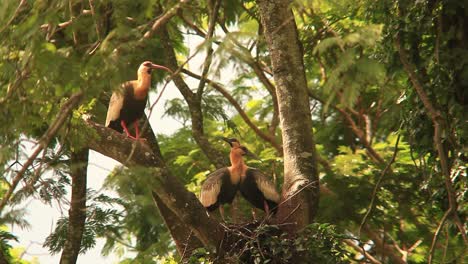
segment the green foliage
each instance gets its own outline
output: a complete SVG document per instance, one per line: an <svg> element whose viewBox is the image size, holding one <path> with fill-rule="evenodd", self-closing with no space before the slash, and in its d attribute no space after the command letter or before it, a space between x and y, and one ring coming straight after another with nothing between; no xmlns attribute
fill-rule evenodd
<svg viewBox="0 0 468 264"><path fill-rule="evenodd" d="M84 253L95 246L97 237L103 237L107 235L113 237L114 235L120 238L118 225L119 226L123 218L122 211L114 208L106 208L102 207L102 204L106 204L110 206L121 205L122 201L119 199L113 199L104 195L100 195L94 196L92 191L88 191L88 196L93 197L92 203L87 206L86 215L86 222L84 228L81 244L80 253ZM47 247L52 254L56 254L62 251L64 247L67 238L69 221L68 217L62 217L57 221L55 230L47 237L43 245Z"/></svg>
<svg viewBox="0 0 468 264"><path fill-rule="evenodd" d="M468 213L467 159L466 148L468 129L466 119L468 62L466 25L466 8L461 1L348 1L319 1L299 0L292 3L304 56L304 63L311 101L317 150L324 161L320 163L321 184L331 190L331 194L322 194L318 219L322 223L332 223L337 228L356 235L378 180L382 177L367 224L369 228L381 231L385 244L407 249L421 239L421 243L408 255L408 263L426 263L435 230L448 207L447 191L441 175L440 160L434 146L433 125L401 62L395 43L397 34L431 102L440 112L444 125L443 144L448 154L452 182L459 205L457 212L462 220ZM64 199L69 186L69 152L81 148L92 135L82 124L82 115L90 115L93 120L103 123L108 98L121 82L135 78L137 65L147 59L164 65L165 55L159 33L148 39L142 38L156 18L180 2L171 0L123 1L72 1L44 1L25 1L27 6L15 12L19 1L3 1L0 10L0 129L0 193L1 197L30 153L31 147L45 132L59 113L61 107L72 93L83 90L85 97L44 153L25 174L24 183L40 175L33 187L21 187L13 196L11 206L19 204L27 198L39 199L47 204ZM213 40L198 47L190 47L192 40L184 42L195 30L187 21L207 33L211 1L190 1L167 24L169 39L181 64L191 51L202 54L210 44L215 49L208 77L217 81L234 97L252 123L264 132L270 132L274 101L252 66L258 65L274 86L269 56L255 1L222 1L219 17ZM150 187L158 186L148 168L117 169L108 179L107 186L117 192L119 198L111 198L89 191L87 218L82 251L92 248L97 237L107 238L104 253L121 252L124 263L176 262L174 245L152 199ZM276 149L256 135L232 106L208 84L201 98L205 138L226 157L229 147L216 136L238 137L262 161L248 160L249 165L260 169L273 178L279 190L283 181L283 159ZM249 262L288 261L295 253L314 257L318 263L348 261L356 251L341 248L341 236L332 225L318 224L309 227L296 237L288 239L273 227L263 227L255 231L258 239L247 242ZM215 168L194 140L191 129L191 113L184 99L177 98L165 103L165 114L181 122L183 127L171 135L157 135L167 167L194 193L198 193L201 182ZM449 218L435 246L434 262L455 261L465 246L453 221ZM68 219L62 217L46 243L52 252L60 252L66 237ZM2 211L0 224L26 225L23 210ZM191 263L209 263L214 257L204 249L198 249L190 259ZM381 174L394 153L395 131L402 135L396 158L387 174ZM392 263L379 248L371 245L370 251L384 263ZM250 206L242 200L239 206L244 220L250 220ZM2 248L7 248L12 234L3 231ZM382 165L369 155L370 147L384 160ZM278 127L271 136L281 143L281 131ZM349 122L350 118L364 135L360 138ZM152 75L156 82L162 82L163 74L157 71ZM93 2L95 15L79 13L89 9ZM137 253L134 258L126 258L126 249ZM63 28L58 25L70 20L73 12L73 22ZM371 239L366 232L361 232L362 240Z"/></svg>
<svg viewBox="0 0 468 264"><path fill-rule="evenodd" d="M152 186L156 186L151 177L151 171L146 168L138 168L131 170L118 170L108 177L106 181L106 186L117 192L120 198L118 200L119 205L124 207L118 220L119 225L113 228L110 233L104 234L107 240L104 253L109 253L111 249L123 240L128 245L132 245L132 249L139 252L133 261L141 263L145 263L158 256L165 256L174 250L169 233L164 224L162 219L159 214L152 197ZM136 241L131 240L133 236Z"/></svg>

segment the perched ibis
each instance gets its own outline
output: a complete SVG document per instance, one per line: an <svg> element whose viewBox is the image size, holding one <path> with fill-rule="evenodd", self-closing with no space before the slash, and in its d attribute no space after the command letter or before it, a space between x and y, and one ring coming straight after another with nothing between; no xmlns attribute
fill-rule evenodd
<svg viewBox="0 0 468 264"><path fill-rule="evenodd" d="M172 73L171 70L163 66L155 64L149 61L144 61L139 67L137 72L138 78L137 80L128 81L122 84L122 90L113 92L108 108L105 126L113 129L121 133L125 130L127 136L133 139L138 139L139 137L138 119L143 116L146 105L149 89L151 85L151 73L153 69L162 69ZM133 124L135 129L135 138L129 132L127 126Z"/></svg>
<svg viewBox="0 0 468 264"><path fill-rule="evenodd" d="M280 197L274 185L260 170L249 167L244 163L243 155L253 155L246 147L241 145L237 139L221 138L225 141L229 143L231 147L230 156L231 166L222 168L215 171L208 175L206 180L203 184L201 189L200 200L202 204L208 211L212 211L219 207L221 216L224 220L224 213L222 205L227 203L231 204L238 190L240 190L242 196L254 206L263 210L269 215L271 210L275 214Z"/></svg>

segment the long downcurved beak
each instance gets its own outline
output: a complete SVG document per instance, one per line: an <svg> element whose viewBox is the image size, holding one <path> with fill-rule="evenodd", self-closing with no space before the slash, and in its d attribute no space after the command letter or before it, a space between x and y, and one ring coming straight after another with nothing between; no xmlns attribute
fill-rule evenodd
<svg viewBox="0 0 468 264"><path fill-rule="evenodd" d="M238 142L236 139L223 137L220 137L218 138L230 144L231 148L233 146L232 143L234 142Z"/></svg>
<svg viewBox="0 0 468 264"><path fill-rule="evenodd" d="M164 66L152 63L151 63L150 67L153 69L161 69L167 71L172 74L173 74L173 71L170 69Z"/></svg>

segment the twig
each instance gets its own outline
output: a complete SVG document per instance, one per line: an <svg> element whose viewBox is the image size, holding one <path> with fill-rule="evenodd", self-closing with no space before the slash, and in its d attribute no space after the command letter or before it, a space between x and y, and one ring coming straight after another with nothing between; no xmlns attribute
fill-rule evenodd
<svg viewBox="0 0 468 264"><path fill-rule="evenodd" d="M150 30L149 30L144 34L143 38L146 39L150 38L160 27L164 25L173 17L177 14L178 10L184 6L184 5L190 1L191 0L181 0L181 1L170 9L163 15L156 20L153 24Z"/></svg>
<svg viewBox="0 0 468 264"><path fill-rule="evenodd" d="M201 73L202 78L199 79L199 83L196 94L197 100L201 100L203 92L206 82L205 80L208 74L209 69L212 62L213 54L213 50L211 40L213 37L219 10L221 4L221 0L215 0L213 8L211 11L209 22L208 30L203 44L208 44L207 53L203 64L202 75Z"/></svg>
<svg viewBox="0 0 468 264"><path fill-rule="evenodd" d="M369 207L361 223L359 228L358 235L360 237L362 228L365 224L367 220L367 219L371 212L374 206L374 204L377 194L378 189L380 188L380 184L384 176L388 171L395 160L398 150L398 146L400 139L400 135L399 133L395 144L393 156L392 157L385 168L382 172L378 180L377 181L373 191L371 201L369 205Z"/></svg>
<svg viewBox="0 0 468 264"><path fill-rule="evenodd" d="M18 5L18 6L15 11L13 15L7 23L0 29L0 33L2 33L14 20L19 13L20 10L27 1L25 0L21 0L21 1Z"/></svg>
<svg viewBox="0 0 468 264"><path fill-rule="evenodd" d="M191 237L193 233L193 230L190 230L190 232L188 236L186 241L185 246L181 255L181 258L182 260L185 259L185 254L187 250L188 245L189 247L189 242Z"/></svg>
<svg viewBox="0 0 468 264"><path fill-rule="evenodd" d="M75 18L73 14L72 0L68 0L69 5L70 19L70 23L72 23L75 19ZM76 46L78 44L77 33L76 35L75 29L72 28L71 31L72 31L73 41Z"/></svg>
<svg viewBox="0 0 468 264"><path fill-rule="evenodd" d="M95 24L95 28L97 36L99 41L102 39L101 36L101 31L99 25L98 20L95 13L94 6L93 4L94 0L89 0L89 2L91 14L93 18Z"/></svg>
<svg viewBox="0 0 468 264"><path fill-rule="evenodd" d="M285 221L290 217L299 209L302 204L303 203L299 203L286 217L281 220L283 222Z"/></svg>
<svg viewBox="0 0 468 264"><path fill-rule="evenodd" d="M431 118L434 128L434 134L433 139L438 155L447 193L449 205L449 214L452 213L452 217L454 222L457 226L466 246L468 244L468 240L464 226L461 221L457 212L458 208L455 191L452 185L451 176L451 170L448 159L448 155L442 141L442 135L444 131L448 133L447 129L447 125L440 112L435 105L431 101L422 84L417 73L415 65L409 61L406 51L402 48L401 43L400 34L397 34L395 44L399 53L401 62L411 82L426 110L427 115Z"/></svg>
<svg viewBox="0 0 468 264"><path fill-rule="evenodd" d="M343 241L348 245L350 246L360 253L368 260L372 263L375 264L381 264L381 262L376 259L376 258L371 255L365 250L361 247L357 245L350 239L344 239Z"/></svg>
<svg viewBox="0 0 468 264"><path fill-rule="evenodd" d="M275 139L269 135L260 130L250 119L242 108L236 100L219 84L209 79L204 80L224 96L231 104L237 111L247 125L260 137L271 144L277 151L278 153L282 153L282 148L279 143L277 143ZM190 71L182 68L182 72L194 78L199 79L203 77Z"/></svg>
<svg viewBox="0 0 468 264"><path fill-rule="evenodd" d="M313 184L317 182L314 181L312 181L310 182L305 185L300 189L278 204L277 207L281 207L279 206L281 205L288 201L297 195L305 189L309 187Z"/></svg>
<svg viewBox="0 0 468 264"><path fill-rule="evenodd" d="M440 221L440 222L434 234L429 252L428 263L429 264L431 264L433 259L435 246L440 232L447 219L451 212L451 211L450 207L445 213Z"/></svg>
<svg viewBox="0 0 468 264"><path fill-rule="evenodd" d="M50 141L55 135L59 130L69 115L72 111L78 104L83 96L83 92L80 91L72 95L68 100L61 108L54 122L50 125L48 129L38 142L39 143L36 149L28 159L20 171L16 175L13 180L10 187L3 197L0 203L0 212L2 211L8 202L18 184L22 180L23 176L27 169L31 166L35 159L43 149L47 147Z"/></svg>

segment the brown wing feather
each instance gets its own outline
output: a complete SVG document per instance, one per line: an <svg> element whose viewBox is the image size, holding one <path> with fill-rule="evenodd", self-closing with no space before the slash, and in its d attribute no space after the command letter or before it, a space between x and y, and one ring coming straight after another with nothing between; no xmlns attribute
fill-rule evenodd
<svg viewBox="0 0 468 264"><path fill-rule="evenodd" d="M220 192L223 180L223 176L225 176L229 172L227 168L221 168L209 174L206 179L202 186L199 201L200 199L200 201L204 207L208 207L216 203L217 201L218 196Z"/></svg>
<svg viewBox="0 0 468 264"><path fill-rule="evenodd" d="M126 91L133 86L133 81L129 81L122 84L119 90L113 92L109 103L106 120L105 127L109 126L110 122L113 121L117 120L120 116L120 112L124 104L125 96Z"/></svg>
<svg viewBox="0 0 468 264"><path fill-rule="evenodd" d="M115 92L113 92L113 93L110 100L105 124L106 127L109 126L110 122L118 119L120 115L120 112L123 106L124 101L124 97L122 93L117 91Z"/></svg>
<svg viewBox="0 0 468 264"><path fill-rule="evenodd" d="M276 188L272 181L259 170L257 169L252 169L252 174L259 189L268 200L273 201L277 203L279 203L280 199L280 196L276 189Z"/></svg>

